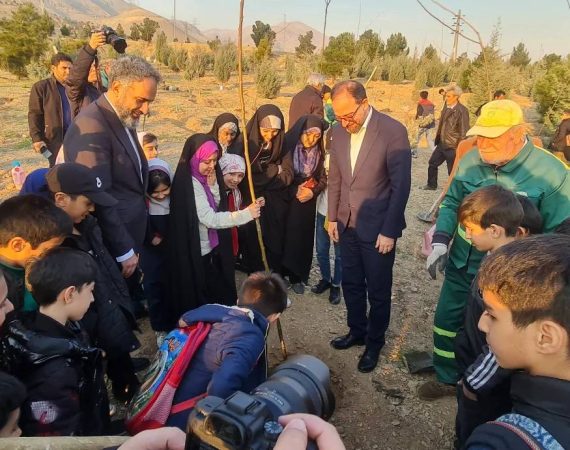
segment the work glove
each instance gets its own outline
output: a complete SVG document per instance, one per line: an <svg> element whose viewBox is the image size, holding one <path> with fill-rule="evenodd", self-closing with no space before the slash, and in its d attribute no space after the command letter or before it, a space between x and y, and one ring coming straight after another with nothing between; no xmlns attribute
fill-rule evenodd
<svg viewBox="0 0 570 450"><path fill-rule="evenodd" d="M432 279L436 280L436 269L443 273L445 266L447 262L447 256L448 246L444 244L440 243L436 243L432 245L432 250L431 254L427 257L426 267Z"/></svg>

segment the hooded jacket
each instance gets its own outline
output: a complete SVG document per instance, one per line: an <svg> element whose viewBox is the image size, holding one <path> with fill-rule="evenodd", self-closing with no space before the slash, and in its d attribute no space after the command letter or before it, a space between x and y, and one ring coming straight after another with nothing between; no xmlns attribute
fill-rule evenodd
<svg viewBox="0 0 570 450"><path fill-rule="evenodd" d="M4 325L4 332L0 342L0 364L4 370L15 376L25 384L27 391L27 397L21 409L20 425L24 436L100 435L105 433L108 423L108 400L103 378L100 350L89 345L87 336L76 322L71 322L64 326L47 316L38 312L12 313Z"/></svg>
<svg viewBox="0 0 570 450"><path fill-rule="evenodd" d="M212 323L212 328L203 344L194 357L184 377L175 394L173 404L175 405L204 393L222 398L226 398L237 391L249 392L265 380L267 376L265 352L265 342L270 323L263 315L252 309L233 307L213 304L203 306L184 314L182 318L189 326L198 322ZM167 425L174 425L184 429L190 410L173 415L168 420Z"/></svg>

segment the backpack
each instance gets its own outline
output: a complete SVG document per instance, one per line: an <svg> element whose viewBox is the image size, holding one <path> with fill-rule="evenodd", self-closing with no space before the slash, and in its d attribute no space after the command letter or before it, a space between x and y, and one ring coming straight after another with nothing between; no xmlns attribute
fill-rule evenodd
<svg viewBox="0 0 570 450"><path fill-rule="evenodd" d="M173 406L174 395L192 359L207 336L211 328L211 324L200 322L192 326L183 328L178 328L169 333L158 350L154 360L144 376L145 380L129 404L125 421L126 429L133 435L145 430L163 427L171 413L180 412L194 407L198 400L204 397L206 393Z"/></svg>
<svg viewBox="0 0 570 450"><path fill-rule="evenodd" d="M564 450L560 443L544 428L537 422L523 415L511 413L500 417L495 421L489 423L498 425L503 427L514 433L526 443L531 450Z"/></svg>

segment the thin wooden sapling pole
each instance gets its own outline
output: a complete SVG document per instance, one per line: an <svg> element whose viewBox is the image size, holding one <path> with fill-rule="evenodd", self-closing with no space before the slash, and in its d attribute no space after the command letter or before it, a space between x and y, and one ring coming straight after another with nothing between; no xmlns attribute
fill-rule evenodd
<svg viewBox="0 0 570 450"><path fill-rule="evenodd" d="M246 125L245 102L243 84L243 70L242 66L243 52L243 24L244 0L240 0L240 12L238 32L238 76L239 94L241 109L242 130L246 130ZM244 144L244 154L246 163L248 184L251 200L255 203L256 199L251 170L251 164L249 152L249 144L247 135L245 135L243 140ZM259 217L255 221L259 246L260 246L262 261L265 269L268 273L270 271L267 259ZM278 318L276 322L283 358L287 360L288 354L280 320Z"/></svg>

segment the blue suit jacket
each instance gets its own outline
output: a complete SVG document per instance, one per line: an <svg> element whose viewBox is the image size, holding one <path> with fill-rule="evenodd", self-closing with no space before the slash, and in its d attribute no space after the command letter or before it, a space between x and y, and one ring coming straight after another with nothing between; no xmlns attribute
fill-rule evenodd
<svg viewBox="0 0 570 450"><path fill-rule="evenodd" d="M330 165L328 189L328 213L329 221L338 223L339 233L343 232L349 223L356 231L360 239L368 242L377 240L378 234L392 238L399 238L406 226L404 213L409 195L411 182L411 151L406 129L400 122L373 109L353 173L351 169L350 156L350 134L340 126L333 127L330 146Z"/></svg>

